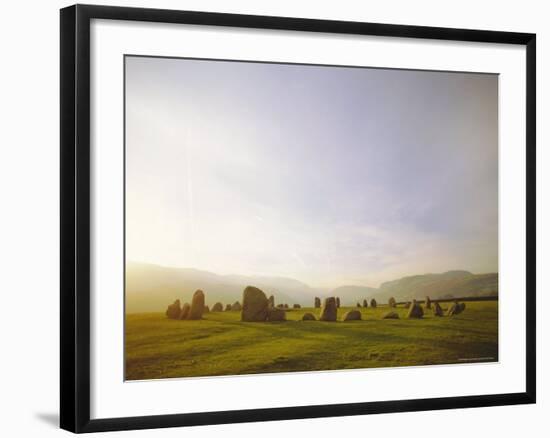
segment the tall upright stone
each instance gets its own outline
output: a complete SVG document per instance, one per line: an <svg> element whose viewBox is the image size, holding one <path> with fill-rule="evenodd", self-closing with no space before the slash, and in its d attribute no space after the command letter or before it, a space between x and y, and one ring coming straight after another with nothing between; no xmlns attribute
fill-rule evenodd
<svg viewBox="0 0 550 438"><path fill-rule="evenodd" d="M187 320L190 312L190 307L189 303L186 303L182 306L181 311L179 318L181 320Z"/></svg>
<svg viewBox="0 0 550 438"><path fill-rule="evenodd" d="M396 301L394 297L390 297L388 301L388 304L390 308L395 308L396 306Z"/></svg>
<svg viewBox="0 0 550 438"><path fill-rule="evenodd" d="M425 301L425 308L427 309L431 309L432 305L432 304L431 300L429 296L426 296Z"/></svg>
<svg viewBox="0 0 550 438"><path fill-rule="evenodd" d="M413 300L407 314L407 318L414 319L418 319L423 317L424 313L423 309L422 308L419 303L415 300Z"/></svg>
<svg viewBox="0 0 550 438"><path fill-rule="evenodd" d="M197 320L201 319L204 311L205 303L205 296L203 290L197 290L193 295L191 304L189 312L186 318L192 320Z"/></svg>
<svg viewBox="0 0 550 438"><path fill-rule="evenodd" d="M444 313L440 305L436 300L434 303L433 301L432 307L433 315L437 317L441 317L444 316Z"/></svg>
<svg viewBox="0 0 550 438"><path fill-rule="evenodd" d="M375 308L377 307L377 303L375 299L373 299L375 298L371 299L370 303L370 307Z"/></svg>
<svg viewBox="0 0 550 438"><path fill-rule="evenodd" d="M363 302L363 306L364 308L368 308L368 303L367 299L364 299Z"/></svg>
<svg viewBox="0 0 550 438"><path fill-rule="evenodd" d="M170 305L168 307L166 311L166 316L171 319L179 319L181 312L181 303L179 299L177 299Z"/></svg>
<svg viewBox="0 0 550 438"><path fill-rule="evenodd" d="M243 301L241 315L241 320L248 322L259 322L266 321L268 317L269 302L264 292L256 287L248 286L243 290Z"/></svg>
<svg viewBox="0 0 550 438"><path fill-rule="evenodd" d="M333 296L328 298L325 298L322 306L319 321L330 321L332 322L337 320L337 311L336 300Z"/></svg>
<svg viewBox="0 0 550 438"><path fill-rule="evenodd" d="M338 297L336 297L336 307L339 308L340 308L340 298Z"/></svg>
<svg viewBox="0 0 550 438"><path fill-rule="evenodd" d="M320 308L321 306L321 301L319 297L315 297L314 302L314 307L316 308Z"/></svg>

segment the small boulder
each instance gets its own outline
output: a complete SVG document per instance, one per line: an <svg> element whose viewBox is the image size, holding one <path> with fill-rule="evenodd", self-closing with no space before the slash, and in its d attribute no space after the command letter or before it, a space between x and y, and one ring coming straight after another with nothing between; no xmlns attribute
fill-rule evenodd
<svg viewBox="0 0 550 438"><path fill-rule="evenodd" d="M268 300L264 292L258 288L251 286L247 286L243 292L243 302L241 314L241 320L248 322L260 322L267 321L269 304Z"/></svg>
<svg viewBox="0 0 550 438"><path fill-rule="evenodd" d="M197 290L193 295L191 304L189 312L186 318L192 320L197 320L201 319L204 311L205 301L205 296L203 290Z"/></svg>
<svg viewBox="0 0 550 438"><path fill-rule="evenodd" d="M223 311L223 304L220 302L216 302L212 308L211 312L219 312Z"/></svg>
<svg viewBox="0 0 550 438"><path fill-rule="evenodd" d="M273 322L274 321L286 321L286 314L285 310L277 308L269 308L268 310L267 317L267 321Z"/></svg>
<svg viewBox="0 0 550 438"><path fill-rule="evenodd" d="M377 303L375 299L373 299L375 298L371 299L370 303L370 307L375 308L377 307Z"/></svg>
<svg viewBox="0 0 550 438"><path fill-rule="evenodd" d="M343 318L343 321L348 321L361 320L361 312L357 310L353 310L346 312Z"/></svg>
<svg viewBox="0 0 550 438"><path fill-rule="evenodd" d="M395 308L396 306L396 301L394 297L390 297L388 301L388 304L390 308Z"/></svg>
<svg viewBox="0 0 550 438"><path fill-rule="evenodd" d="M321 312L319 320L322 321L330 321L332 322L337 320L337 311L336 300L333 296L328 298L325 298L323 304L321 308Z"/></svg>
<svg viewBox="0 0 550 438"><path fill-rule="evenodd" d="M384 319L399 319L399 314L395 311L390 311L386 313L381 317Z"/></svg>
<svg viewBox="0 0 550 438"><path fill-rule="evenodd" d="M179 319L181 312L181 303L179 299L176 299L173 304L169 305L165 313L168 318L173 319Z"/></svg>
<svg viewBox="0 0 550 438"><path fill-rule="evenodd" d="M241 311L242 309L242 307L238 300L231 306L231 310L234 311Z"/></svg>
<svg viewBox="0 0 550 438"><path fill-rule="evenodd" d="M316 317L311 313L307 312L302 317L302 321L316 321Z"/></svg>
<svg viewBox="0 0 550 438"><path fill-rule="evenodd" d="M416 301L414 299L410 306L407 314L407 318L414 319L418 319L423 317L424 313L424 312L421 306Z"/></svg>
<svg viewBox="0 0 550 438"><path fill-rule="evenodd" d="M188 318L190 311L191 305L190 307L189 303L185 303L182 307L179 319L182 320L188 319Z"/></svg>

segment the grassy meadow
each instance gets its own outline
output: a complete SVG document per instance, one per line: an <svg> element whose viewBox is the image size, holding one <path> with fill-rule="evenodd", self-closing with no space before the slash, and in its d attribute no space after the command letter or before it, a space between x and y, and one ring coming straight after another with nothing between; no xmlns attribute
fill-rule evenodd
<svg viewBox="0 0 550 438"><path fill-rule="evenodd" d="M400 306L396 309L401 319L380 319L389 310L386 305L375 308L361 308L363 321L335 322L301 321L302 314L309 311L318 316L319 309L305 308L287 310L287 322L240 322L240 312L236 311L206 313L201 321L170 320L162 313L139 313L126 315L125 338L126 380L131 380L304 371L464 363L498 361L498 301L467 302L464 313L451 317L433 317L429 309L423 319L405 319L407 310ZM347 311L357 307L338 308L338 320ZM442 303L444 309L449 303Z"/></svg>

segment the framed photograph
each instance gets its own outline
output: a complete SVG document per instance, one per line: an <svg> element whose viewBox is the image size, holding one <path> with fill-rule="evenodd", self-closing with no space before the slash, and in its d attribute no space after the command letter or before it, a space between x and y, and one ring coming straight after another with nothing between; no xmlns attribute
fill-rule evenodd
<svg viewBox="0 0 550 438"><path fill-rule="evenodd" d="M61 427L74 433L535 403L535 34L166 10L75 5L61 10Z"/></svg>

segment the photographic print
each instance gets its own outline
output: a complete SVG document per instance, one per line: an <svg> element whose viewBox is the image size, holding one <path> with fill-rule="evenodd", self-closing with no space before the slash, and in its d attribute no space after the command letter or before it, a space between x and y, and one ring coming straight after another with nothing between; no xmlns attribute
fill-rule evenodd
<svg viewBox="0 0 550 438"><path fill-rule="evenodd" d="M125 380L140 380L271 373L498 362L498 75L494 74L136 56L126 55L124 60L125 116Z"/></svg>

